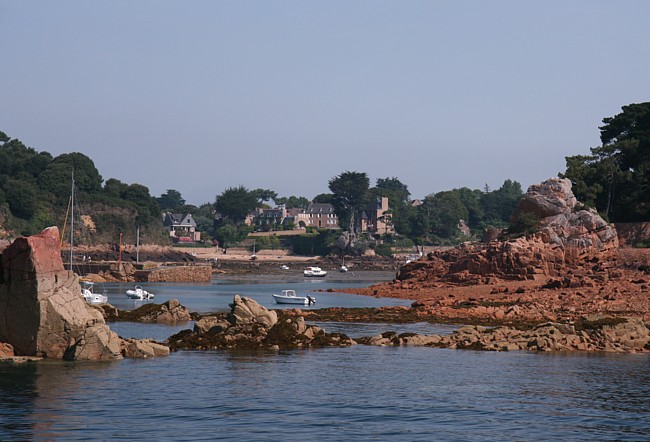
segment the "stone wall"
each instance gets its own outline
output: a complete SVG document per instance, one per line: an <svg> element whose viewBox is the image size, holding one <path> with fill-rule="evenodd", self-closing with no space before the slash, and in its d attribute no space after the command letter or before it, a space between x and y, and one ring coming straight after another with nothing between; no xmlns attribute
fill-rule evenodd
<svg viewBox="0 0 650 442"><path fill-rule="evenodd" d="M164 268L160 268L149 271L139 271L134 274L137 281L146 282L210 282L212 278L212 267L207 265L198 265L194 266L180 266Z"/></svg>

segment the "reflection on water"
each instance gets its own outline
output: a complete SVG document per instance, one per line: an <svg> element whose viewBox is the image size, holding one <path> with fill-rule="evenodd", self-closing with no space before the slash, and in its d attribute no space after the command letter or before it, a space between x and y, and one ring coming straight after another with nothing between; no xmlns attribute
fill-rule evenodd
<svg viewBox="0 0 650 442"><path fill-rule="evenodd" d="M279 352L177 352L166 358L96 363L41 363L18 366L0 364L0 440L170 439L329 440L355 439L362 440L595 440L647 440L650 430L647 416L650 411L650 359L649 355L557 354L514 352L496 353L424 348L355 346L351 347Z"/></svg>
<svg viewBox="0 0 650 442"><path fill-rule="evenodd" d="M20 365L0 364L0 441L9 440L333 440L650 440L650 354L580 354L509 352L498 353L410 347L371 347L359 345L345 348L306 349L289 351L243 351L173 352L169 357L107 362L75 362L45 361ZM282 283L255 284L250 282L218 284L199 286L158 285L157 302L168 296L209 311L222 302L231 302L233 292L252 293L265 299L270 289L282 287ZM342 332L356 338L386 331L447 334L455 327L445 325L405 324L318 323L329 332ZM180 329L193 327L191 322L174 326L119 323L110 326L124 337L154 337L160 341ZM371 298L355 297L339 299L354 304ZM113 290L122 293L126 286L114 285Z"/></svg>

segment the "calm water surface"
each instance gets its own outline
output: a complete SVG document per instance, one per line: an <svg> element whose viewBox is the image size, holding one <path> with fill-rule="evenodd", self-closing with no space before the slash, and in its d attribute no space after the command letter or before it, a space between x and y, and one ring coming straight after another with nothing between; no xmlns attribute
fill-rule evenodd
<svg viewBox="0 0 650 442"><path fill-rule="evenodd" d="M643 354L560 354L513 352L496 353L423 348L355 346L351 347L277 352L177 352L166 358L87 363L51 361L22 365L0 364L0 440L426 440L650 440L650 356ZM328 331L343 331L354 337L389 330L449 333L451 327L423 324L404 326L369 324L323 324ZM176 331L174 327L133 324L111 324L123 336L155 334L165 337Z"/></svg>

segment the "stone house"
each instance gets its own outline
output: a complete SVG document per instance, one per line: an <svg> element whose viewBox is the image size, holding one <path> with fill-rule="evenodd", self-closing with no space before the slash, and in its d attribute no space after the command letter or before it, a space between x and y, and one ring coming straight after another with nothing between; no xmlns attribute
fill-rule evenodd
<svg viewBox="0 0 650 442"><path fill-rule="evenodd" d="M303 209L296 214L294 223L300 227L312 227L332 229L339 229L339 220L333 206L327 203L310 203L307 209Z"/></svg>
<svg viewBox="0 0 650 442"><path fill-rule="evenodd" d="M193 242L200 241L201 237L200 232L196 230L197 224L191 214L173 214L169 212L165 212L163 220L163 227L169 232L169 236L180 242Z"/></svg>
<svg viewBox="0 0 650 442"><path fill-rule="evenodd" d="M252 223L259 226L269 225L273 225L275 226L284 224L288 222L290 217L288 216L288 212L285 205L280 205L275 208L258 208L252 217Z"/></svg>
<svg viewBox="0 0 650 442"><path fill-rule="evenodd" d="M395 233L392 221L392 213L390 210L388 199L387 197L376 198L376 199L368 204L368 205L361 213L358 221L360 230L363 233L391 234Z"/></svg>

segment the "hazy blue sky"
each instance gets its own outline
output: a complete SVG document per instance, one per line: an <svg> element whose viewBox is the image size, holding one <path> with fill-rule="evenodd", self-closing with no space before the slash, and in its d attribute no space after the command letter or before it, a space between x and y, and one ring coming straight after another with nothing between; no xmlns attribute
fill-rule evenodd
<svg viewBox="0 0 650 442"><path fill-rule="evenodd" d="M270 188L282 195L312 196L328 191L328 180L344 171L367 172L373 186L377 178L398 177L416 197L456 187L499 187L505 179L515 179L525 187L564 171L566 155L585 154L598 143L602 118L619 113L621 106L650 99L650 1L431 1L164 1L58 1L0 0L0 129L29 146L55 155L77 151L92 157L103 178L145 184L156 197L168 189L178 189L190 204L210 202L227 187Z"/></svg>

